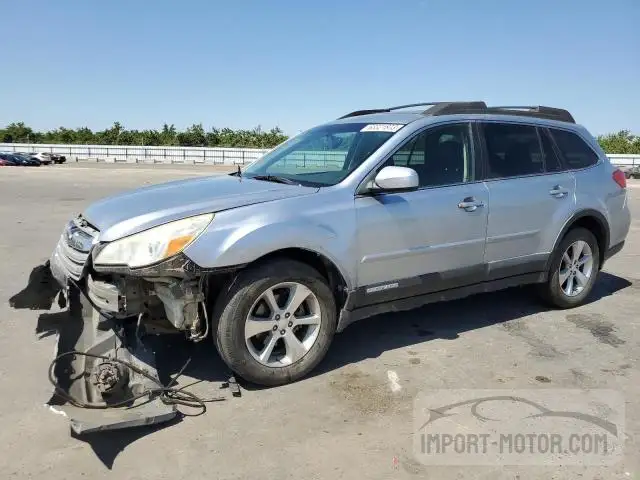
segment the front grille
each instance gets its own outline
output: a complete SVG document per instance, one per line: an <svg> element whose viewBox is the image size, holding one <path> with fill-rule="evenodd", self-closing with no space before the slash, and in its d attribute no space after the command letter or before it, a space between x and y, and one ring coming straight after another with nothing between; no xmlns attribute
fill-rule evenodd
<svg viewBox="0 0 640 480"><path fill-rule="evenodd" d="M77 217L68 223L64 231L61 236L55 251L54 256L67 275L74 280L79 280L83 275L92 246L94 239L98 235L98 230L91 226L81 217Z"/></svg>

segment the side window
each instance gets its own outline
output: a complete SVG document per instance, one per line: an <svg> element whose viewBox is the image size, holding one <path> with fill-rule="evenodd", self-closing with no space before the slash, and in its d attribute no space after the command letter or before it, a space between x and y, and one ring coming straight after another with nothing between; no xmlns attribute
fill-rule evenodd
<svg viewBox="0 0 640 480"><path fill-rule="evenodd" d="M469 181L473 178L473 166L471 153L470 132L470 124L466 123L442 126L427 130L419 134L402 146L389 160L386 165L404 166L414 169L418 174L421 187L434 187L462 183Z"/></svg>
<svg viewBox="0 0 640 480"><path fill-rule="evenodd" d="M541 139L544 162L546 171L549 172L559 172L563 170L562 164L555 151L550 137L548 132L544 129L540 128L539 130Z"/></svg>
<svg viewBox="0 0 640 480"><path fill-rule="evenodd" d="M554 129L550 129L552 135L567 165L571 169L579 169L588 167L597 163L598 159L597 155L577 134L566 131Z"/></svg>
<svg viewBox="0 0 640 480"><path fill-rule="evenodd" d="M536 127L524 125L495 123L483 123L483 131L488 157L488 178L503 178L544 173L544 164L538 135Z"/></svg>

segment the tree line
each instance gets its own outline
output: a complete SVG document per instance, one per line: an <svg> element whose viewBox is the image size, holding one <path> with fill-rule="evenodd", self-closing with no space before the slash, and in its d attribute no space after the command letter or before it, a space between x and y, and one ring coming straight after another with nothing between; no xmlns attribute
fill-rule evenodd
<svg viewBox="0 0 640 480"><path fill-rule="evenodd" d="M640 154L640 136L632 135L629 130L624 130L617 133L608 134L597 137L598 141L605 152L611 154Z"/></svg>
<svg viewBox="0 0 640 480"><path fill-rule="evenodd" d="M289 138L277 127L266 131L259 127L249 130L235 130L228 128L212 128L206 132L202 124L195 124L182 131L178 131L174 125L163 124L162 129L133 130L125 129L119 122L115 122L111 127L100 131L93 131L86 127L71 129L63 127L43 132L38 132L21 122L17 122L8 125L0 131L0 143L64 144L97 145L186 146L264 148L272 148Z"/></svg>
<svg viewBox="0 0 640 480"><path fill-rule="evenodd" d="M109 128L97 132L85 127L70 129L62 127L44 132L35 131L22 122L17 122L0 129L0 143L23 143L113 145L181 146L233 147L240 148L272 148L289 138L277 127L263 131L260 126L250 130L235 130L228 128L205 130L202 124L195 124L182 131L178 131L174 125L164 124L161 130L127 130L117 121ZM633 135L630 131L624 130L620 132L597 136L598 141L607 154L640 154L640 136Z"/></svg>

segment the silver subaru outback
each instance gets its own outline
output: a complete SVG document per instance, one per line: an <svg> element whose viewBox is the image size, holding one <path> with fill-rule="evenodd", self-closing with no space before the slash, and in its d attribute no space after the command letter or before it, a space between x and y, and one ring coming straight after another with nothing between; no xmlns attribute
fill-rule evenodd
<svg viewBox="0 0 640 480"><path fill-rule="evenodd" d="M622 249L630 224L624 173L612 166L595 140L566 110L547 107L489 107L483 102L437 102L354 112L291 138L242 171L228 175L179 181L143 188L97 202L68 223L50 261L51 272L67 299L70 288L77 289L95 311L122 330L133 324L137 335L183 331L193 342L211 338L223 360L237 375L257 384L277 386L306 376L326 354L333 336L352 322L380 313L414 308L431 302L527 284L537 284L542 300L558 308L571 308L585 302L606 259ZM83 349L94 348L86 340Z"/></svg>

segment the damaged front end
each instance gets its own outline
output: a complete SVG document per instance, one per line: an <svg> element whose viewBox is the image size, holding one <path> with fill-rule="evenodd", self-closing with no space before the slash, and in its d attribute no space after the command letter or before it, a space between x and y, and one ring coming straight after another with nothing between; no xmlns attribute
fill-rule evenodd
<svg viewBox="0 0 640 480"><path fill-rule="evenodd" d="M210 278L221 279L225 274L216 276L203 271L182 253L150 266L134 269L123 266L98 267L92 262L100 246L97 240L99 231L80 216L67 225L49 262L33 269L26 288L10 300L12 308L49 309L57 297L60 307L67 307L68 319L59 331L57 356L50 368L49 377L55 388L55 394L49 405L69 417L72 428L77 434L165 422L177 416L176 404L183 400L190 406L205 407L198 398L184 391L177 390L170 384L162 384L156 367L154 343L159 334L185 334L191 341L199 341L207 337L209 330L207 298L211 293Z"/></svg>

